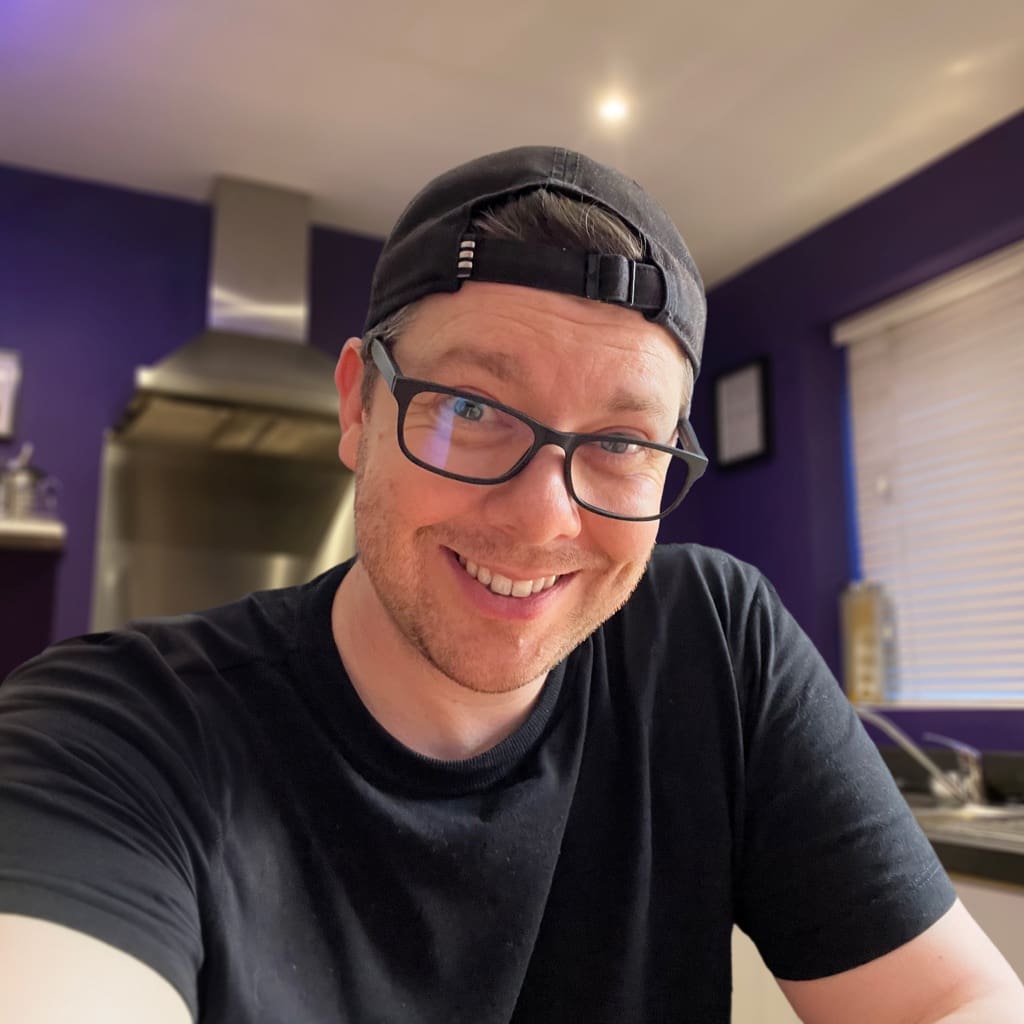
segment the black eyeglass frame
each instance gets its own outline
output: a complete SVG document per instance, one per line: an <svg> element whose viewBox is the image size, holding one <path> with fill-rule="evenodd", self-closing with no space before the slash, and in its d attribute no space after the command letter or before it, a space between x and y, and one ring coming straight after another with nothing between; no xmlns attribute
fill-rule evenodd
<svg viewBox="0 0 1024 1024"><path fill-rule="evenodd" d="M709 463L687 418L681 416L678 422L679 444L673 446L638 440L632 436L598 433L574 433L555 430L514 408L477 394L404 375L380 336L371 336L368 353L398 405L397 438L401 451L414 464L428 471L447 478L476 485L488 485L504 483L523 471L540 449L552 444L565 452L564 475L567 491L576 503L591 512L605 517L627 522L645 522L663 519L678 507L693 485L706 470ZM534 441L510 470L496 478L471 477L441 469L415 456L407 447L404 438L404 420L412 399L423 390L483 403L504 413L527 425L533 431ZM681 492L669 507L654 515L639 517L621 515L596 507L579 497L572 484L571 465L573 453L580 445L597 441L636 444L668 454L687 463L688 470L686 483Z"/></svg>

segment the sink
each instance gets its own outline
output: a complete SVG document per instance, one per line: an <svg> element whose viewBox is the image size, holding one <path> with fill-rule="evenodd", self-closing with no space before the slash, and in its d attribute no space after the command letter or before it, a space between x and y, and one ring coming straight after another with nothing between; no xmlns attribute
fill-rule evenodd
<svg viewBox="0 0 1024 1024"><path fill-rule="evenodd" d="M912 800L911 808L924 833L934 840L1024 854L1024 805L984 805L972 804L960 806L939 805L933 802L925 804Z"/></svg>
<svg viewBox="0 0 1024 1024"><path fill-rule="evenodd" d="M969 804L962 806L934 805L928 807L912 806L912 810L919 821L959 823L983 822L1024 822L1024 805L991 805Z"/></svg>

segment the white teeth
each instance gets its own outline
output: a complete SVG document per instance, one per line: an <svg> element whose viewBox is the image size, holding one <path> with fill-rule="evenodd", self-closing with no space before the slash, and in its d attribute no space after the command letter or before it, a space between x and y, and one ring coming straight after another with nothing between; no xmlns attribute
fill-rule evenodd
<svg viewBox="0 0 1024 1024"><path fill-rule="evenodd" d="M554 585L557 577L553 576L551 576L538 579L533 581L532 593L537 593Z"/></svg>
<svg viewBox="0 0 1024 1024"><path fill-rule="evenodd" d="M553 586L559 577L553 575L530 580L513 580L476 563L459 555L459 560L469 574L493 592L502 596L523 597L538 593Z"/></svg>

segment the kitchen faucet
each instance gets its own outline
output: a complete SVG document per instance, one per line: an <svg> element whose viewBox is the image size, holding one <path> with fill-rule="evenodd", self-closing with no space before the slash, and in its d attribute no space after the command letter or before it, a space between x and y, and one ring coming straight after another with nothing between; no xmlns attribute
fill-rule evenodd
<svg viewBox="0 0 1024 1024"><path fill-rule="evenodd" d="M855 711L861 719L877 727L927 771L934 781L933 791L942 796L950 797L962 805L974 805L986 803L982 766L982 756L980 751L958 740L932 733L925 733L923 739L941 744L955 751L960 771L956 772L943 772L906 733L876 709L862 705L854 705Z"/></svg>

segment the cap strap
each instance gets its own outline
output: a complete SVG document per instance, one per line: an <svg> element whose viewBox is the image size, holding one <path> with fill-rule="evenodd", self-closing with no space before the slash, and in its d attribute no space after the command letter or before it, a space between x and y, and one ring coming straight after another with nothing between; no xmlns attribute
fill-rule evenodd
<svg viewBox="0 0 1024 1024"><path fill-rule="evenodd" d="M456 265L457 278L525 286L569 294L632 308L645 312L659 312L665 307L665 285L661 270L654 264L635 261L620 255L580 252L501 239L483 238L467 235L459 243Z"/></svg>

